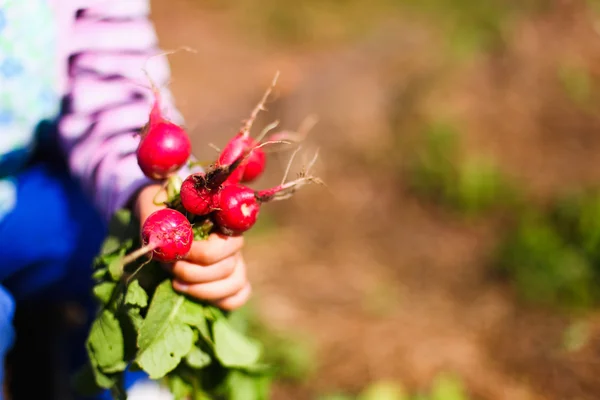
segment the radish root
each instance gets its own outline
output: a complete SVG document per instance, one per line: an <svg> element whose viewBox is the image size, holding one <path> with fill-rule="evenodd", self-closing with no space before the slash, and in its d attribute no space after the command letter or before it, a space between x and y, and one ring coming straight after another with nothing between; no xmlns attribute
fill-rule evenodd
<svg viewBox="0 0 600 400"><path fill-rule="evenodd" d="M276 85L277 81L281 72L277 71L270 85L265 92L263 96L252 112L249 119L245 121L245 125L242 129L242 133L244 136L248 136L253 124L257 117L260 111L267 111L264 107L266 101Z"/></svg>

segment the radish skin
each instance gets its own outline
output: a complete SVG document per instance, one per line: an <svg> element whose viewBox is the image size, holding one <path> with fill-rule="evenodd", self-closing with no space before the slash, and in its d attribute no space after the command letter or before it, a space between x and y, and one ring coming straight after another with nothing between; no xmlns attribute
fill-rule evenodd
<svg viewBox="0 0 600 400"><path fill-rule="evenodd" d="M218 208L215 212L215 221L220 228L222 232L228 235L238 235L250 229L255 223L259 215L260 207L253 190L242 185L226 185L222 190L219 196Z"/></svg>
<svg viewBox="0 0 600 400"><path fill-rule="evenodd" d="M172 263L185 257L189 252L191 248L193 240L193 232L191 224L183 214L173 209L165 208L154 212L146 219L142 227L141 234L143 246L151 250L153 259L161 262Z"/></svg>
<svg viewBox="0 0 600 400"><path fill-rule="evenodd" d="M216 207L215 200L216 195L219 189L211 189L206 184L206 177L204 173L196 173L187 177L182 184L180 193L181 203L185 210L195 215L206 215L213 211Z"/></svg>
<svg viewBox="0 0 600 400"><path fill-rule="evenodd" d="M141 139L136 152L138 164L146 177L155 180L162 180L167 178L181 168L189 159L191 155L191 142L188 135L184 129L163 117L160 108L160 99L158 90L154 90L155 100L149 116L149 120L146 126L141 130Z"/></svg>

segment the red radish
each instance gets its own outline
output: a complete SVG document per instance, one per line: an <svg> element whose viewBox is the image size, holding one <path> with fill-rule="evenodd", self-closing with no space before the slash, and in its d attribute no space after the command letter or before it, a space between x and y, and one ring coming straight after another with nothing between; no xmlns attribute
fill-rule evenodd
<svg viewBox="0 0 600 400"><path fill-rule="evenodd" d="M165 208L154 212L146 219L143 225L141 234L144 247L139 250L145 249L146 253L152 251L154 259L163 262L174 262L181 259L187 255L191 248L193 240L193 232L191 224L183 214L176 210Z"/></svg>
<svg viewBox="0 0 600 400"><path fill-rule="evenodd" d="M147 177L157 180L165 179L178 170L187 162L191 154L191 143L189 137L183 128L169 121L163 117L160 108L160 100L158 90L154 89L154 102L147 125L141 131L141 139L137 151L137 157L138 163L143 172Z"/></svg>
<svg viewBox="0 0 600 400"><path fill-rule="evenodd" d="M241 133L238 133L235 137L231 139L223 149L220 154L217 161L217 166L225 166L230 165L244 153L248 149L248 145L247 141L248 137ZM231 174L225 182L227 184L231 183L232 184L240 182L244 172L243 170L247 160L239 165Z"/></svg>
<svg viewBox="0 0 600 400"><path fill-rule="evenodd" d="M250 182L256 180L263 172L265 170L266 158L265 152L260 148L256 148L251 151L248 159L244 168L243 169L242 182Z"/></svg>
<svg viewBox="0 0 600 400"><path fill-rule="evenodd" d="M261 204L270 201L282 200L291 196L300 187L308 183L320 183L320 179L309 176L305 176L293 181L285 183L272 188L255 192L251 189L241 184L227 185L220 192L218 198L218 207L215 211L215 221L223 233L230 235L238 235L250 229L255 223L258 217Z"/></svg>
<svg viewBox="0 0 600 400"><path fill-rule="evenodd" d="M222 233L230 235L238 235L250 229L256 222L260 209L261 203L272 201L281 200L291 197L297 189L306 184L311 183L323 183L319 178L308 175L308 172L317 160L318 151L308 165L301 173L299 178L293 181L285 182L286 178L295 155L299 151L299 147L291 157L281 184L272 188L258 191L254 191L246 186L239 184L232 184L223 187L218 195L218 207L215 211L214 216L215 221L220 228Z"/></svg>
<svg viewBox="0 0 600 400"><path fill-rule="evenodd" d="M148 132L142 139L137 150L137 155L138 163L143 172L147 177L157 180L165 179L178 170L184 165L191 155L191 144L187 135L183 129L174 124L167 121L163 121L151 127Z"/></svg>
<svg viewBox="0 0 600 400"><path fill-rule="evenodd" d="M250 130L260 111L264 110L265 103L268 97L275 86L280 73L277 72L270 85L259 102L252 111L250 117L236 136L230 140L221 152L217 162L217 166L225 166L229 165L239 158L243 153L250 154L243 161L239 167L232 173L224 183L227 184L235 184L241 181L248 182L257 178L264 171L266 158L263 150L258 147L260 140L256 140L250 137ZM245 170L249 165L249 170L246 174Z"/></svg>
<svg viewBox="0 0 600 400"><path fill-rule="evenodd" d="M196 215L204 215L213 211L216 206L216 194L218 193L218 189L216 190L209 188L206 183L206 177L204 173L196 173L187 177L182 184L180 191L181 202L184 208L189 212Z"/></svg>
<svg viewBox="0 0 600 400"><path fill-rule="evenodd" d="M223 232L230 235L238 235L250 229L256 222L260 209L260 205L257 200L253 190L242 185L237 184L225 186L222 190L219 197L219 207L215 212L215 220Z"/></svg>
<svg viewBox="0 0 600 400"><path fill-rule="evenodd" d="M218 197L222 188L228 184L227 181L237 169L242 162L246 160L248 156L248 152L244 152L230 164L222 166L218 165L214 166L205 173L196 173L189 176L185 179L181 186L180 193L181 202L186 211L196 215L205 215L217 208Z"/></svg>
<svg viewBox="0 0 600 400"><path fill-rule="evenodd" d="M261 175L265 168L266 156L262 148L256 147L259 143L244 133L239 133L231 140L227 144L219 156L217 165L229 165L245 153L249 151L249 155L230 176L225 183L232 184L243 182L249 182L254 180Z"/></svg>

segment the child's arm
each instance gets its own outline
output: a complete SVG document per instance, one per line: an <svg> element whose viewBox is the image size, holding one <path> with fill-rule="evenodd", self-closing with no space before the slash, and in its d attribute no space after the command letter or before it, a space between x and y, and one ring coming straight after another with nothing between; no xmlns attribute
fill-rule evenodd
<svg viewBox="0 0 600 400"><path fill-rule="evenodd" d="M155 31L149 19L148 0L106 0L93 2L91 6L79 10L64 42L69 44L65 50L69 58L66 92L65 113L58 126L62 143L68 155L71 170L107 220L118 209L124 206L140 188L151 183L142 173L137 164L135 153L139 140L136 134L147 121L152 103L150 84L142 71L145 65L156 84L161 90L162 106L167 117L177 123L183 123L182 118L174 106L170 92L166 87L170 74L168 63L165 56L150 57L160 53Z"/></svg>
<svg viewBox="0 0 600 400"><path fill-rule="evenodd" d="M159 187L144 177L137 163L135 154L139 139L136 134L147 122L152 103L151 91L140 85L150 86L142 70L148 58L159 53L156 34L149 19L148 0L103 0L78 11L70 35L70 58L67 91L66 113L59 124L59 134L68 156L71 170L107 220L119 208L132 204L141 221L157 208L152 201ZM234 309L244 304L250 293L245 264L240 252L244 239L211 235L210 241L194 242L188 258L172 265L175 288L198 298L211 301L224 309ZM169 68L165 56L157 56L147 63L148 71L157 86L162 89L161 98L165 116L180 125L183 121L174 106L169 91L164 88L169 78ZM183 170L182 175L187 176L189 171Z"/></svg>

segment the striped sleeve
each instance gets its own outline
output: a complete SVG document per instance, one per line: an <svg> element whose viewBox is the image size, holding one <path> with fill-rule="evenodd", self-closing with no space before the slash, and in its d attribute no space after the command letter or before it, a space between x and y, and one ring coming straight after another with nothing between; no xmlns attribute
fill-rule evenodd
<svg viewBox="0 0 600 400"><path fill-rule="evenodd" d="M171 94L166 86L170 76L170 69L165 56L150 57L160 53L156 32L149 18L149 0L99 0L77 9L73 16L73 21L68 38L68 74L63 114L59 123L59 135L69 161L70 169L108 221L118 208L125 206L134 193L151 182L143 174L137 164L135 153L139 140L136 134L147 121L153 100L147 79L143 71L144 65L157 86L161 88L162 108L166 117L176 123L183 124L183 119L176 109ZM190 171L181 171L183 176Z"/></svg>

